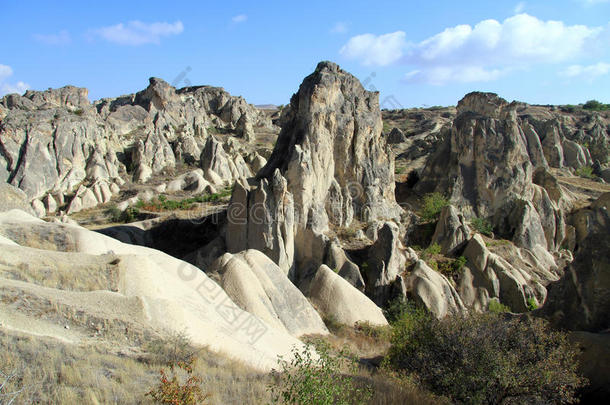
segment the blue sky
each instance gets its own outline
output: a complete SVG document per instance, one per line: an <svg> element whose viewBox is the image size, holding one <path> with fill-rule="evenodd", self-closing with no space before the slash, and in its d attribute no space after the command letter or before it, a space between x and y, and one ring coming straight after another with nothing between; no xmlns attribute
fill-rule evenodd
<svg viewBox="0 0 610 405"><path fill-rule="evenodd" d="M319 60L333 60L358 77L368 89L380 90L380 99L387 106L406 107L455 104L466 93L475 90L496 92L506 99L547 104L581 103L593 98L610 104L610 0L464 1L311 1L304 2L172 1L36 2L1 0L0 27L0 93L73 85L88 88L90 100L135 92L146 87L148 77L157 76L180 87L199 84L218 85L254 104L270 103L286 104L305 76L311 73Z"/></svg>

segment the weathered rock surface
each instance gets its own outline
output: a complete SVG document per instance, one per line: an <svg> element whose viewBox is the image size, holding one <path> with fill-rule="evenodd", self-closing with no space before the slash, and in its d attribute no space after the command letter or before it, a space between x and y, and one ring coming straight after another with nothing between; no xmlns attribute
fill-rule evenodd
<svg viewBox="0 0 610 405"><path fill-rule="evenodd" d="M358 290L342 277L325 265L321 265L310 284L307 295L317 309L327 317L331 317L338 322L348 325L353 325L358 322L367 322L373 325L388 325L381 309L360 291Z"/></svg>
<svg viewBox="0 0 610 405"><path fill-rule="evenodd" d="M328 332L321 318L298 288L294 286L280 268L263 253L252 249L235 254L227 253L219 258L210 268L208 273L217 279L224 290L239 307L257 316L270 325L282 331L286 331L295 337L307 334L324 334Z"/></svg>
<svg viewBox="0 0 610 405"><path fill-rule="evenodd" d="M398 226L391 222L387 222L378 230L378 236L374 244L369 247L368 252L367 264L363 271L363 275L366 285L366 293L379 305L384 305L392 298L396 291L394 284L399 274L405 270L407 262L407 252L400 240Z"/></svg>
<svg viewBox="0 0 610 405"><path fill-rule="evenodd" d="M48 195L70 195L81 185L89 187L101 180L110 184L119 183L132 178L134 182L144 183L157 173L175 167L178 162L197 163L201 156L201 148L208 136L207 128L215 128L252 140L255 127L268 126L267 117L240 97L232 97L222 89L208 86L190 87L177 90L161 79L151 78L149 86L141 92L112 99L103 99L92 104L87 100L87 90L70 86L41 92L29 91L22 96L12 94L0 99L3 112L0 120L0 181L9 183L23 190L30 200ZM232 178L251 175L241 156L230 156ZM222 178L218 181L231 182L231 178Z"/></svg>
<svg viewBox="0 0 610 405"><path fill-rule="evenodd" d="M513 312L524 312L528 310L527 300L533 298L537 304L543 303L546 296L546 290L542 284L559 277L547 270L545 273L539 274L543 270L536 270L534 265L521 260L520 266L514 266L497 254L490 252L481 236L477 234L470 239L463 253L467 261L466 268L459 281L458 289L465 305L478 310L484 310L492 297L510 307ZM515 249L510 256L515 256L516 263L521 253Z"/></svg>
<svg viewBox="0 0 610 405"><path fill-rule="evenodd" d="M380 217L393 218L400 214L400 209L394 201L394 166L391 154L381 133L382 126L379 108L378 94L366 91L355 77L329 62L321 62L313 73L304 80L296 94L292 97L288 116L267 165L258 173L258 177L270 178L277 168L287 178L289 191L294 195L297 221L303 227L315 213L332 218L325 206L331 188L341 195L335 200L344 207L341 225L349 225L351 221L350 211L357 217L373 220ZM325 219L318 219L321 224Z"/></svg>
<svg viewBox="0 0 610 405"><path fill-rule="evenodd" d="M170 331L187 333L194 344L203 345L265 371L277 366L277 355L290 356L291 349L302 345L296 338L273 327L260 318L239 308L220 286L196 267L156 250L122 243L109 237L76 226L57 223L46 223L21 211L13 210L0 214L0 244L2 251L7 250L0 268L3 276L0 280L0 288L3 292L14 291L33 300L53 303L83 316L110 322L120 322L127 327L149 328L160 333ZM12 318L1 318L2 324L25 333L41 334L26 324L13 324ZM15 307L14 311L26 317L32 316L24 307ZM44 263L44 276L35 263Z"/></svg>
<svg viewBox="0 0 610 405"><path fill-rule="evenodd" d="M574 253L574 261L567 266L564 277L549 286L547 302L541 310L543 314L560 327L572 330L582 330L592 332L604 331L610 328L610 264L608 260L608 248L610 244L610 193L605 193L589 207L581 210L573 215L576 227L576 245Z"/></svg>
<svg viewBox="0 0 610 405"><path fill-rule="evenodd" d="M260 250L273 259L296 282L310 280L323 262L329 239L325 234L329 229L329 221L337 226L349 226L354 216L373 220L377 218L397 218L402 211L395 201L393 160L381 132L382 127L377 93L367 92L355 77L329 62L321 62L313 73L305 79L283 115L284 124L273 152L266 165L258 172L256 184L247 185L242 182L235 188L229 208L230 216L237 219L227 230L227 246L232 253L250 248Z"/></svg>
<svg viewBox="0 0 610 405"><path fill-rule="evenodd" d="M443 208L434 232L431 243L437 243L441 248L441 254L450 255L456 251L464 247L466 243L470 238L472 232L470 228L467 224L463 216L459 213L455 207L450 205Z"/></svg>
<svg viewBox="0 0 610 405"><path fill-rule="evenodd" d="M442 318L449 314L454 315L466 312L467 310L459 295L446 277L430 268L424 261L418 260L415 264L407 279L407 289L410 296L418 302L422 304L433 314L438 318Z"/></svg>
<svg viewBox="0 0 610 405"><path fill-rule="evenodd" d="M0 212L8 211L13 209L17 209L25 211L29 213L33 213L31 208L26 194L21 190L9 184L0 182Z"/></svg>

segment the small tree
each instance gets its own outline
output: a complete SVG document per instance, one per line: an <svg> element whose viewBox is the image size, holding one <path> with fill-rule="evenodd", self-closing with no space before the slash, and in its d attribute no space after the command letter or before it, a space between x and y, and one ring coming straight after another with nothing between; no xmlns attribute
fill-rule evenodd
<svg viewBox="0 0 610 405"><path fill-rule="evenodd" d="M274 401L289 404L310 405L332 405L365 404L373 394L370 388L361 388L356 385L352 376L344 373L353 373L356 369L356 363L343 351L336 355L331 355L328 344L320 342L315 349L309 344L302 350L293 347L291 361L287 361L280 356L279 360L280 370L273 370L275 382L268 387Z"/></svg>
<svg viewBox="0 0 610 405"><path fill-rule="evenodd" d="M426 222L439 220L438 219L441 211L443 207L449 205L449 200L439 193L435 192L436 193L431 193L424 196L422 208L420 214L421 219Z"/></svg>

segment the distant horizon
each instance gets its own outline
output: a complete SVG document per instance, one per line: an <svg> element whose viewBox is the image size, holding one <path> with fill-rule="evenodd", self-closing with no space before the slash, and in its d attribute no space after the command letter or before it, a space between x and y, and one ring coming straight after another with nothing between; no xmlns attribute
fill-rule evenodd
<svg viewBox="0 0 610 405"><path fill-rule="evenodd" d="M538 105L582 104L591 99L610 104L610 0L540 0L501 2L474 1L463 3L441 0L431 4L380 0L374 4L359 0L331 3L313 0L303 6L274 1L253 3L231 1L220 4L189 1L172 4L154 1L143 4L110 0L102 4L84 4L74 1L52 4L40 1L5 3L0 20L5 39L0 45L0 95L32 89L43 90L71 85L88 88L91 101L137 92L147 86L149 77L159 77L178 88L196 84L222 87L232 95L244 97L251 104L287 104L303 79L323 60L333 61L358 78L366 89L380 91L380 101L389 100L399 108L415 108L436 105L451 106L472 91L493 92L506 99ZM23 16L27 16L28 24L23 24Z"/></svg>

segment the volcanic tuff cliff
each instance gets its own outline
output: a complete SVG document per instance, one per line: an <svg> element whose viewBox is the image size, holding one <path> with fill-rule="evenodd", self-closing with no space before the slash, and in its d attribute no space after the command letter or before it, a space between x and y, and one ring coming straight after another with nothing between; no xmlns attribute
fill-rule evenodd
<svg viewBox="0 0 610 405"><path fill-rule="evenodd" d="M601 180L609 171L610 140L607 114L509 102L492 93L469 93L453 108L380 111L377 93L366 91L355 77L330 62L322 62L305 79L275 122L282 126L272 151L258 144L275 142L274 127L269 116L219 88L206 86L177 89L154 77L145 91L89 104L86 90L73 87L3 97L0 103L0 211L21 208L42 216L61 210L70 214L121 198L120 212L140 199L161 203L157 196L197 200L196 208L213 208L212 212L187 208L171 217L156 205L145 213L156 218L104 228L95 233L72 224L49 224L14 210L0 216L0 242L10 254L0 267L3 292L26 288L32 295L54 294L61 303L103 318L89 303L100 294L86 290L76 299L63 291L82 287L52 281L41 286L15 280L15 270L33 262L29 277L39 280L33 250L60 273L82 259L84 274L103 274L103 306L111 301L127 312L128 302L143 302L155 311L144 323L144 328L178 330L185 321L199 343L209 344L262 368L269 368L271 359L307 333L328 333L320 315L348 324L364 321L379 325L387 324L381 309L398 297L416 301L438 317L488 309L491 300L497 300L519 313L543 305L538 314L551 318L557 325L595 332L608 329L608 267L602 260L608 253L608 185ZM420 216L421 198L434 191L446 196L449 203L431 223ZM218 298L236 315L254 322L243 330L221 315ZM252 342L246 330L253 325L271 331L259 342ZM574 175L575 170L590 166L599 178L586 180ZM122 314L130 326L147 311ZM211 332L202 327L199 314L217 326ZM231 199L225 206L220 189Z"/></svg>

